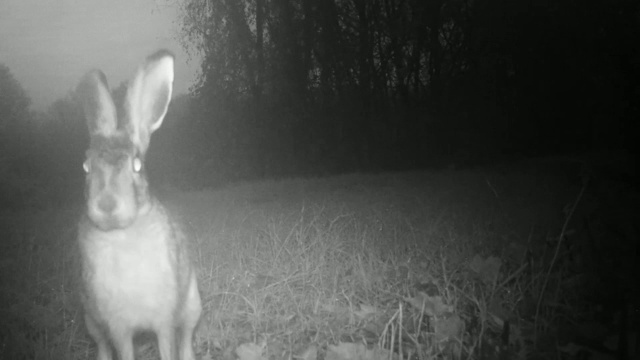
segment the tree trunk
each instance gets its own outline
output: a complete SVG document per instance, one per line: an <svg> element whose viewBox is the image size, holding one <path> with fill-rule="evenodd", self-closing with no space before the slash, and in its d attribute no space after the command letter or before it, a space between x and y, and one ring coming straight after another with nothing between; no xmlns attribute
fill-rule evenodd
<svg viewBox="0 0 640 360"><path fill-rule="evenodd" d="M441 103L443 90L443 86L441 76L442 54L442 47L439 39L441 23L441 9L443 4L443 0L429 0L428 7L428 21L430 48L430 55L429 70L431 101L435 112L439 113L441 109Z"/></svg>

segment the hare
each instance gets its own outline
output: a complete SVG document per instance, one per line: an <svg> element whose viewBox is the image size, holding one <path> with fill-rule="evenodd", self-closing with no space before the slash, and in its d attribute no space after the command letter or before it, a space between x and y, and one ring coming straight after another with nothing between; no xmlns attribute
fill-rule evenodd
<svg viewBox="0 0 640 360"><path fill-rule="evenodd" d="M178 334L180 360L194 360L192 337L201 313L201 302L195 272L189 260L186 238L160 202L149 194L144 162L151 134L160 127L171 99L174 61L171 53L163 50L149 56L127 88L123 114L118 114L110 94L104 74L97 70L87 73L77 89L81 97L90 135L90 144L83 167L86 173L86 211L81 218L78 228L78 239L82 263L82 283L81 298L85 313L85 321L88 332L97 344L99 360L112 360L112 344L121 360L134 360L133 336L139 331L153 331L157 336L159 352L162 360L174 359L176 354L175 343Z"/></svg>

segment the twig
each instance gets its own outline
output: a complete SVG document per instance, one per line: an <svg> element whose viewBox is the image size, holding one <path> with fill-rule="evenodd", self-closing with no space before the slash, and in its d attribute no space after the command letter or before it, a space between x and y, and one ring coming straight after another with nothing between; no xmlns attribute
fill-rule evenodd
<svg viewBox="0 0 640 360"><path fill-rule="evenodd" d="M494 194L495 197L498 198L499 198L499 196L495 188L493 187L488 178L485 178L485 180L487 184Z"/></svg>
<svg viewBox="0 0 640 360"><path fill-rule="evenodd" d="M587 187L588 183L588 177L584 182L584 183L566 218L560 233L558 242L556 246L555 252L550 264L541 289L539 297L537 302L535 315L534 338L534 349L537 344L537 333L538 327L537 321L543 297L546 290L551 272L557 260L560 250L569 222L573 215Z"/></svg>

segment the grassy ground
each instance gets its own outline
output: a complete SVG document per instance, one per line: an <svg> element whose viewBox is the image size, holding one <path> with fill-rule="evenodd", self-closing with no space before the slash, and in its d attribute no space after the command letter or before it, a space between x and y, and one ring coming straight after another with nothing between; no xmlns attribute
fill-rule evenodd
<svg viewBox="0 0 640 360"><path fill-rule="evenodd" d="M239 184L222 189L167 194L164 201L180 215L193 238L204 312L195 340L199 359L405 359L510 359L570 357L593 351L614 356L620 334L632 333L635 322L620 319L638 317L634 292L623 285L634 283L633 266L622 265L608 276L597 265L612 250L623 264L633 264L638 251L614 245L590 184L585 190L577 169L530 164L524 166L471 170L340 176L320 179L299 179ZM75 244L75 221L80 209L68 208L25 214L10 213L2 216L4 236L0 251L0 319L0 359L95 359L95 349L84 328L76 294L78 266ZM154 342L144 336L138 339L138 359L156 358ZM633 223L618 226L622 232L635 230Z"/></svg>

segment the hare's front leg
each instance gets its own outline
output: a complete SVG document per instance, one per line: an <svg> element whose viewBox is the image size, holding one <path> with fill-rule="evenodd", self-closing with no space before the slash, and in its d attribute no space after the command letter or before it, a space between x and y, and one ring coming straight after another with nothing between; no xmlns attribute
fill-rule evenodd
<svg viewBox="0 0 640 360"><path fill-rule="evenodd" d="M180 360L195 360L193 349L193 337L194 331L198 323L202 310L200 295L199 294L195 272L192 272L190 277L188 291L185 299L185 303L182 312L180 322L181 333L180 346Z"/></svg>
<svg viewBox="0 0 640 360"><path fill-rule="evenodd" d="M96 343L98 347L98 360L113 360L112 350L107 336L104 331L97 323L92 316L85 312L85 323L89 334L93 338Z"/></svg>
<svg viewBox="0 0 640 360"><path fill-rule="evenodd" d="M173 360L175 357L175 331L173 323L167 323L160 327L156 332L158 343L158 347L160 355L161 360Z"/></svg>
<svg viewBox="0 0 640 360"><path fill-rule="evenodd" d="M121 331L113 331L114 333L112 337L114 344L118 352L119 360L135 360L134 354L133 341L133 331L130 329L125 329Z"/></svg>

